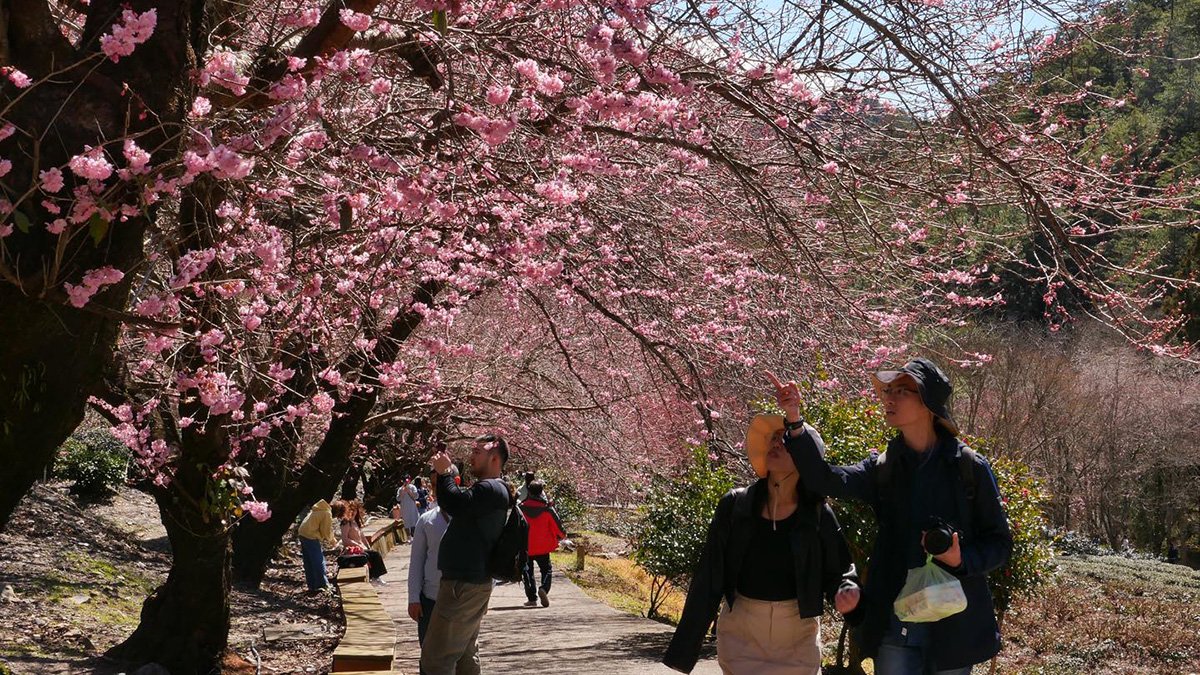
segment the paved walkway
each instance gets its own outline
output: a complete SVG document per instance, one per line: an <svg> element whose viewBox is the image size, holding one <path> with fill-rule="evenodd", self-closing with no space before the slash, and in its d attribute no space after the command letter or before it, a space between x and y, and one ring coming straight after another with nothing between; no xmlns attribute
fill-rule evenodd
<svg viewBox="0 0 1200 675"><path fill-rule="evenodd" d="M484 673L529 672L550 675L559 674L602 673L606 675L662 675L675 672L660 664L660 659L673 631L671 626L621 612L592 599L556 568L548 608L527 608L522 606L526 599L521 583L499 585L494 590L480 636L480 652ZM406 544L394 548L386 557L388 585L376 586L385 608L397 623L398 638L393 673L418 674L419 654L416 625L407 615L407 573L410 547ZM697 675L718 675L720 671L712 648L692 672Z"/></svg>

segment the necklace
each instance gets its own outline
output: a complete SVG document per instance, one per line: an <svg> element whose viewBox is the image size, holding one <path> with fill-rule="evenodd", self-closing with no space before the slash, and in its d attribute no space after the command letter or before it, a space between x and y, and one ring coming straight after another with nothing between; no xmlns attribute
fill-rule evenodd
<svg viewBox="0 0 1200 675"><path fill-rule="evenodd" d="M772 531L777 531L777 517L776 519L779 495L778 491L782 483L793 475L796 471L793 471L773 482L773 485L776 489L771 499L770 507L772 526Z"/></svg>

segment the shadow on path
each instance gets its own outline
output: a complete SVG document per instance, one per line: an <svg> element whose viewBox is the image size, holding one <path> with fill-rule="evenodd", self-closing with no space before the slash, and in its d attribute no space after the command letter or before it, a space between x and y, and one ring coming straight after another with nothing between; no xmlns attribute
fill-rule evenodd
<svg viewBox="0 0 1200 675"><path fill-rule="evenodd" d="M557 570L554 574L549 607L524 607L526 597L521 583L496 585L480 634L480 653L484 672L536 672L541 674L663 675L674 672L660 663L674 630L671 626L615 610L591 598ZM415 623L407 617L407 577L409 546L403 544L387 555L388 585L377 587L382 603L397 623L398 640L393 672L418 673L419 655ZM708 644L701 655L701 660L693 671L697 675L719 675L714 645Z"/></svg>

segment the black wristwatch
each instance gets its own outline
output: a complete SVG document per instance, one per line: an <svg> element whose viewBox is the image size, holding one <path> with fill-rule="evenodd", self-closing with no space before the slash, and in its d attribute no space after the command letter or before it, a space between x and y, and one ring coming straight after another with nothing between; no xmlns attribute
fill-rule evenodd
<svg viewBox="0 0 1200 675"><path fill-rule="evenodd" d="M784 428L788 435L794 430L802 430L806 421L802 418L794 422L789 422L785 420Z"/></svg>

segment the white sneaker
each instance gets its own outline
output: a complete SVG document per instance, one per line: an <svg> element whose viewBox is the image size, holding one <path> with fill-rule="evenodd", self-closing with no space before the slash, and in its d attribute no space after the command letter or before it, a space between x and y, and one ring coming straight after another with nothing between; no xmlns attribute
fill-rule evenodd
<svg viewBox="0 0 1200 675"><path fill-rule="evenodd" d="M380 577L378 578L370 579L370 583L378 586L383 585L387 585L388 582Z"/></svg>

